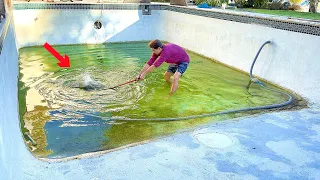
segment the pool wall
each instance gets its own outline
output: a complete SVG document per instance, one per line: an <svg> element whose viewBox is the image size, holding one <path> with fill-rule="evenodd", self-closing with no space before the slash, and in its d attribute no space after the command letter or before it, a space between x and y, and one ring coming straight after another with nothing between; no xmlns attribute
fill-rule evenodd
<svg viewBox="0 0 320 180"><path fill-rule="evenodd" d="M14 11L15 27L18 45L19 48L30 46L40 46L47 42L52 45L75 44L94 44L108 42L137 41L159 38L159 30L156 25L160 18L160 13L154 13L148 16L142 15L141 11L137 10L104 10L103 12L100 10L92 10L72 9L68 10L64 9L60 10L45 9L43 10L18 10ZM102 24L101 29L94 29L94 23L99 20Z"/></svg>
<svg viewBox="0 0 320 180"><path fill-rule="evenodd" d="M30 152L28 151L23 139L22 136L19 125L18 100L18 54L15 37L14 29L12 21L8 22L11 19L7 19L1 23L3 23L9 27L2 30L6 30L6 34L3 40L3 46L1 50L0 61L0 173L1 179L9 180L14 179L22 179L21 163L27 155L31 156Z"/></svg>

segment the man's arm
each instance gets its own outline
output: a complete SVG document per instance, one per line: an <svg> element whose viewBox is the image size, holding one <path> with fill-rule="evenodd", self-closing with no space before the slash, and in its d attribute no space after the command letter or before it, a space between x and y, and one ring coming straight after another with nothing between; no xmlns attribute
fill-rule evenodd
<svg viewBox="0 0 320 180"><path fill-rule="evenodd" d="M137 80L140 79L141 74L148 70L149 67L153 65L154 62L158 57L154 52L151 57L148 61L144 66L137 77L136 78Z"/></svg>
<svg viewBox="0 0 320 180"><path fill-rule="evenodd" d="M140 72L138 76L137 75L137 79L139 79L142 73L146 71L150 66L148 63L146 63L143 68Z"/></svg>
<svg viewBox="0 0 320 180"><path fill-rule="evenodd" d="M140 79L144 79L147 74L150 73L155 69L157 68L153 65L152 65L145 70L145 71L140 74Z"/></svg>
<svg viewBox="0 0 320 180"><path fill-rule="evenodd" d="M165 62L166 59L168 59L168 54L164 51L163 51L159 58L156 61L156 56L154 53L151 59L146 63L151 66L149 67L144 71L140 73L140 79L144 79L146 75L146 74L150 73L155 69L160 66L163 62ZM153 62L153 64L149 64L152 62Z"/></svg>

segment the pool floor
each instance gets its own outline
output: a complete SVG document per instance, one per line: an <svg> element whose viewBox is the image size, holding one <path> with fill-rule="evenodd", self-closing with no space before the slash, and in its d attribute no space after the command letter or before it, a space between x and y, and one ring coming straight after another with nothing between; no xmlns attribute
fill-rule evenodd
<svg viewBox="0 0 320 180"><path fill-rule="evenodd" d="M61 54L66 54L70 57L71 65L70 69L62 69L57 65L57 61L44 47L31 47L19 49L20 74L19 79L19 106L21 121L21 128L23 133L28 132L38 145L33 145L27 138L26 141L31 151L38 157L59 158L74 156L85 153L113 149L135 143L169 135L180 132L212 122L242 116L246 116L257 112L245 112L234 114L224 114L207 117L176 121L168 121L154 120L154 118L181 118L250 107L255 107L285 102L288 98L281 94L267 90L256 84L252 84L248 90L247 86L250 79L247 74L230 68L192 52L188 51L191 61L187 70L180 80L178 90L172 97L168 98L170 86L163 78L163 74L169 66L165 63L150 74L144 80L128 84L114 89L109 88L133 79L139 72L151 55L151 50L147 47L148 42L134 42L130 43L117 43L90 45L53 46ZM129 119L146 119L147 120L135 121ZM266 83L268 87L277 88L271 85ZM118 119L128 119L119 121Z"/></svg>

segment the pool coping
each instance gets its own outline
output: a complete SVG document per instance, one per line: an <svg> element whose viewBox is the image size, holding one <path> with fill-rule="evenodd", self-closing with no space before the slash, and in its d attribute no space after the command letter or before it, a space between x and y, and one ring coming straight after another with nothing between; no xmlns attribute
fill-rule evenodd
<svg viewBox="0 0 320 180"><path fill-rule="evenodd" d="M0 29L0 55L1 55L3 47L4 42L9 26L11 21L12 13L8 13L7 15L6 13L6 18L1 22Z"/></svg>

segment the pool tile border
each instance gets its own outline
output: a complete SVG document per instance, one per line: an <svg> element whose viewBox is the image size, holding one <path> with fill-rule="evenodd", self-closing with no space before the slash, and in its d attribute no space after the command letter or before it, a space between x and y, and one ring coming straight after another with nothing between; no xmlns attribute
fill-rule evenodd
<svg viewBox="0 0 320 180"><path fill-rule="evenodd" d="M239 12L234 12L228 11L224 12L224 11L219 9L207 10L191 8L181 7L168 6L167 10L177 12L195 15L212 18L231 21L249 24L261 25L267 27L279 29L296 32L320 36L320 23L303 21L287 19L283 19L277 18L273 16L263 15L258 16L256 13L246 13L246 14Z"/></svg>

